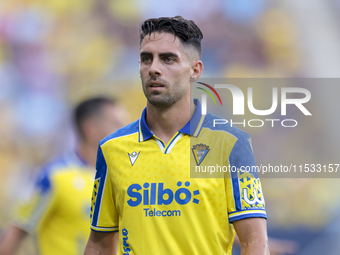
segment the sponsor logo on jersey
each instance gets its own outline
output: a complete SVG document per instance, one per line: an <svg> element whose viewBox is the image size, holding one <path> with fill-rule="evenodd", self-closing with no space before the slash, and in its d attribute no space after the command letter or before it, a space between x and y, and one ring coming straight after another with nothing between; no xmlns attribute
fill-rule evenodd
<svg viewBox="0 0 340 255"><path fill-rule="evenodd" d="M97 197L98 191L99 186L100 178L99 178L95 180L94 185L92 196L91 205L91 209L90 218L92 218L95 205Z"/></svg>
<svg viewBox="0 0 340 255"><path fill-rule="evenodd" d="M183 183L179 180L177 183L178 190L174 190L164 187L164 183L151 183L151 184L147 182L143 184L143 188L140 184L135 183L130 185L127 190L127 194L130 198L127 202L129 206L134 207L141 205L148 206L146 209L143 209L146 217L161 216L181 216L181 210L168 210L160 211L155 208L151 209L148 205L170 205L174 203L181 205L185 205L191 202L195 204L199 204L199 200L195 197L200 194L199 190L189 191L190 184L191 183L187 181Z"/></svg>
<svg viewBox="0 0 340 255"><path fill-rule="evenodd" d="M132 250L128 247L130 247L127 241L128 241L128 230L125 228L122 229L123 243L123 248L124 252L123 255L129 255L131 251Z"/></svg>
<svg viewBox="0 0 340 255"><path fill-rule="evenodd" d="M208 148L210 147L204 144L200 143L200 144L195 145L192 147L192 151L197 165L198 166L200 165L208 153L210 149Z"/></svg>

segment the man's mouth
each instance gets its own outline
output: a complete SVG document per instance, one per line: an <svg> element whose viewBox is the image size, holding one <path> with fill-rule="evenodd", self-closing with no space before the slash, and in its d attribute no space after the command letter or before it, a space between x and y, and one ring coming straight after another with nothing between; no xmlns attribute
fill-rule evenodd
<svg viewBox="0 0 340 255"><path fill-rule="evenodd" d="M162 83L158 81L152 81L149 83L149 87L164 87L166 86Z"/></svg>

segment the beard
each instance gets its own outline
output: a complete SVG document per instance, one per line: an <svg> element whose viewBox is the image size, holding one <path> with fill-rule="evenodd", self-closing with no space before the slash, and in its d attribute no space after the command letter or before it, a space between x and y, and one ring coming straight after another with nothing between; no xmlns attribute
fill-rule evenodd
<svg viewBox="0 0 340 255"><path fill-rule="evenodd" d="M181 98L174 98L172 95L166 94L167 95L163 94L155 95L155 93L147 95L146 96L146 97L149 103L153 105L155 107L160 109L164 109L169 107L171 106L179 100Z"/></svg>
<svg viewBox="0 0 340 255"><path fill-rule="evenodd" d="M143 84L143 91L149 103L153 105L155 107L161 109L165 109L171 106L181 99L186 93L187 92L187 88L183 87L178 84L175 84L172 86L167 82L158 78L159 79L153 79L151 78L150 80L145 83L147 84ZM159 91L148 91L147 88L149 88L149 83L152 81L156 81L154 80L160 81L164 86L166 90L166 91L163 92Z"/></svg>

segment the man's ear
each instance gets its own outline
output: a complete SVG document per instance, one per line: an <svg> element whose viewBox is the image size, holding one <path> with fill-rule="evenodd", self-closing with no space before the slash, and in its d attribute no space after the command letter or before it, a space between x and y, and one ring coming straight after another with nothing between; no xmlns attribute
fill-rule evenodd
<svg viewBox="0 0 340 255"><path fill-rule="evenodd" d="M192 82L193 82L197 81L200 77L202 73L203 69L203 64L201 60L195 60L197 61L193 61L191 69L190 80Z"/></svg>

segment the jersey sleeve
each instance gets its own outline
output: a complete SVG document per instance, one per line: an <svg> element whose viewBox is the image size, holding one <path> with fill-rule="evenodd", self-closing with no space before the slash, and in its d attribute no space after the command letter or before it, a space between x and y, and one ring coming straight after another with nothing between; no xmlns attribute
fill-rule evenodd
<svg viewBox="0 0 340 255"><path fill-rule="evenodd" d="M92 197L91 208L91 230L99 232L115 232L119 230L119 219L118 215L114 201L112 181L101 147L99 147L97 156L96 169L96 173L93 191Z"/></svg>
<svg viewBox="0 0 340 255"><path fill-rule="evenodd" d="M227 198L229 222L246 218L257 217L267 218L265 210L265 204L260 181L258 176L255 158L252 147L250 138L247 134L238 139L229 157L230 173L230 178L225 178L227 193Z"/></svg>
<svg viewBox="0 0 340 255"><path fill-rule="evenodd" d="M19 227L28 232L31 233L35 232L39 227L40 223L50 214L53 208L55 197L52 184L51 179L47 171L42 171L39 175L35 182L27 188L23 190L23 194L21 199L16 207L14 215L14 224Z"/></svg>

